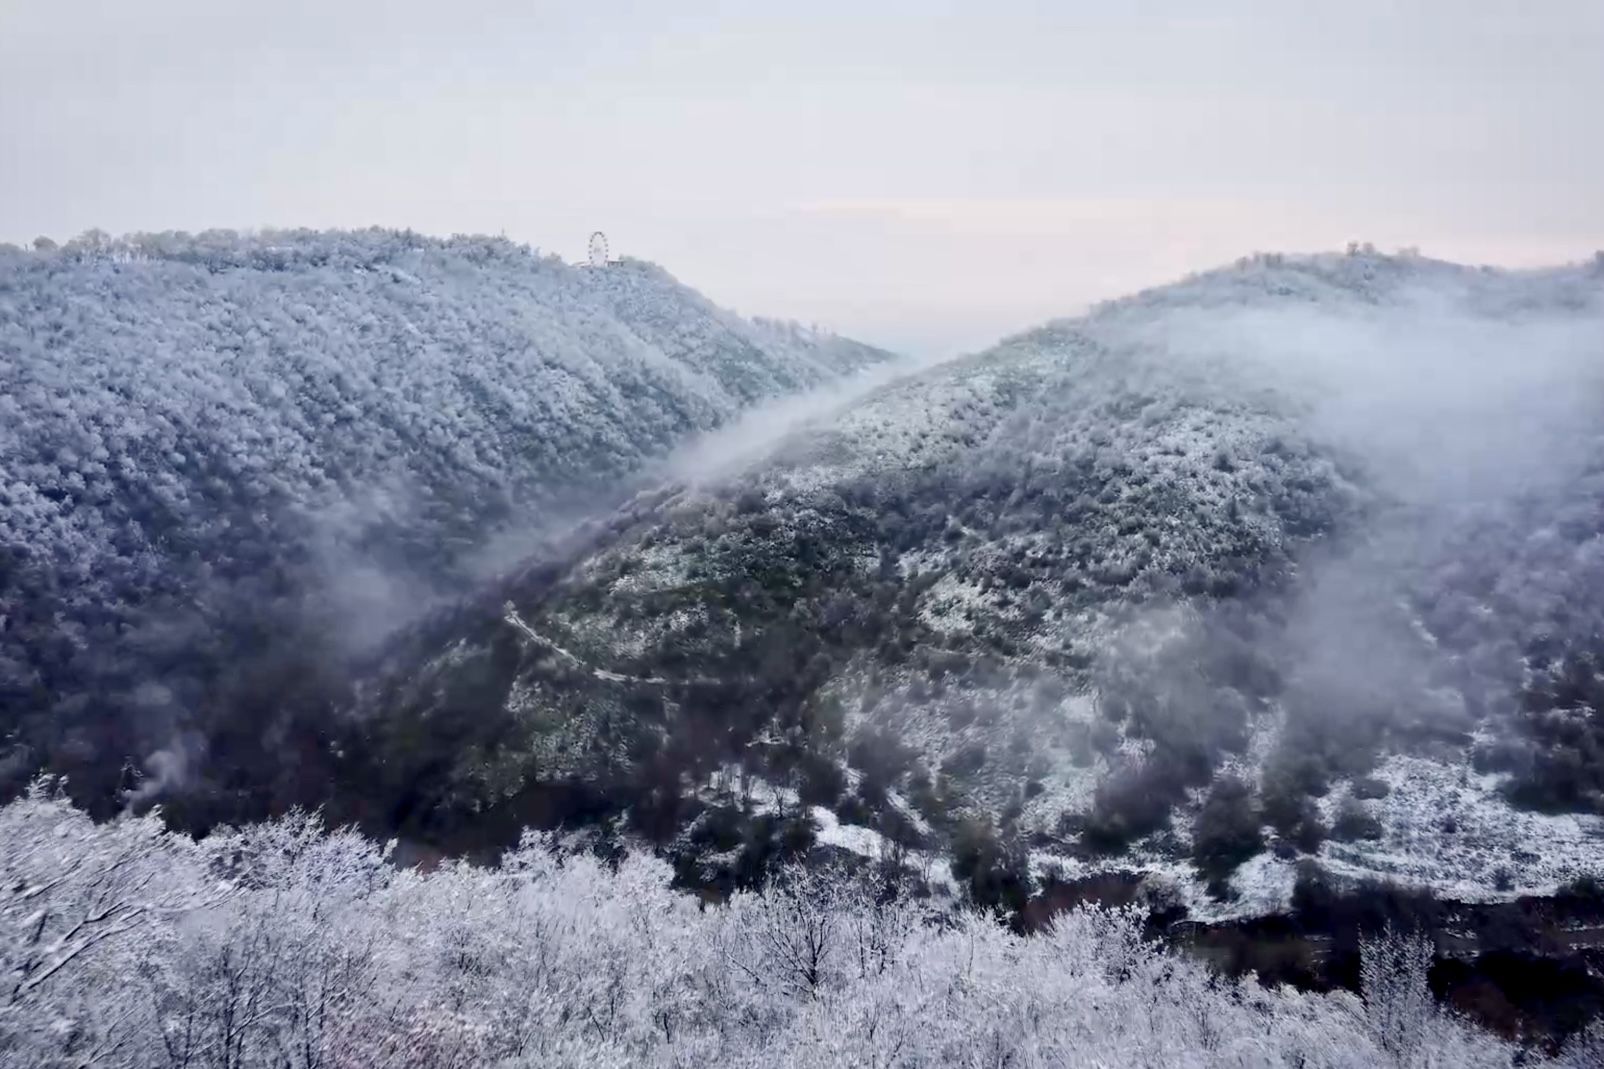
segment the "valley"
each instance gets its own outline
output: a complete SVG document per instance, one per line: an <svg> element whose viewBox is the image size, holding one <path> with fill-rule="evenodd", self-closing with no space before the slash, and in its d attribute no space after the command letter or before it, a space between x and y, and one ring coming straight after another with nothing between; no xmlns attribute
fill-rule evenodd
<svg viewBox="0 0 1604 1069"><path fill-rule="evenodd" d="M978 917L1032 949L1109 915L1150 953L1340 1002L1395 928L1418 935L1409 977L1497 1040L1551 1053L1575 1044L1600 1006L1597 881L1604 875L1604 421L1604 262L1519 273L1378 253L1259 255L1038 327L952 361L903 357L818 331L725 313L654 266L629 260L578 268L500 240L375 231L87 237L58 249L0 252L0 330L10 387L0 399L0 775L16 809L71 836L194 864L192 910L235 909L204 894L206 865L264 880L279 860L194 859L238 841L338 828L361 885L336 909L381 928L384 895L442 894L540 854L634 872L677 940L697 925L670 901L760 911L800 910L799 879L871 928L891 902L920 914L908 946ZM49 867L50 848L17 816L18 865ZM245 896L249 924L271 923L280 900Z"/></svg>

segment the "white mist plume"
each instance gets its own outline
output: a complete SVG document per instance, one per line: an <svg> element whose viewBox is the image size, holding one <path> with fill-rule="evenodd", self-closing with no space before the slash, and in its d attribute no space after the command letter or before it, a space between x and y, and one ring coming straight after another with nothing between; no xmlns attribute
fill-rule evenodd
<svg viewBox="0 0 1604 1069"><path fill-rule="evenodd" d="M1490 300L1474 275L1424 279L1407 284L1383 301L1281 301L1268 308L1182 307L1156 317L1133 317L1121 311L1093 326L1204 373L1220 374L1223 393L1240 392L1244 385L1282 394L1304 410L1306 433L1365 462L1380 489L1407 504L1438 507L1494 500L1566 479L1595 447L1604 377L1604 278L1582 307L1558 302L1522 305L1512 299Z"/></svg>
<svg viewBox="0 0 1604 1069"><path fill-rule="evenodd" d="M832 381L812 391L757 406L726 426L703 434L671 454L656 471L658 477L695 484L710 482L733 475L767 458L789 436L805 428L828 421L881 388L937 366L948 358L920 356L896 359Z"/></svg>
<svg viewBox="0 0 1604 1069"><path fill-rule="evenodd" d="M1489 274L1403 262L1404 279L1373 294L1324 291L1307 300L1214 304L1201 300L1136 300L1093 317L1086 327L1100 342L1140 353L1141 373L1182 376L1211 404L1266 403L1292 413L1300 435L1341 455L1368 492L1364 518L1300 561L1301 579L1281 636L1296 686L1326 715L1369 715L1375 723L1432 725L1446 738L1476 722L1458 696L1433 685L1454 655L1426 631L1411 600L1439 588L1441 575L1492 568L1504 593L1536 606L1554 603L1554 591L1590 583L1585 569L1557 576L1515 556L1513 548L1551 521L1551 509L1589 492L1583 477L1604 459L1604 276L1552 273L1572 286L1538 287L1536 275ZM1464 536L1494 524L1497 539L1471 546ZM1504 695L1466 693L1467 699L1505 700ZM1479 598L1474 612L1495 612ZM1503 625L1514 641L1517 623Z"/></svg>

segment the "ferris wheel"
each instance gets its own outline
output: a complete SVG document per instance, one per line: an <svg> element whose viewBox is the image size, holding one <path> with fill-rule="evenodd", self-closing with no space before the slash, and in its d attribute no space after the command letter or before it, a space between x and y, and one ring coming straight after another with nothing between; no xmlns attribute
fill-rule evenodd
<svg viewBox="0 0 1604 1069"><path fill-rule="evenodd" d="M605 234L598 230L590 235L588 250L588 262L591 267L605 267L609 262L609 253L607 241Z"/></svg>

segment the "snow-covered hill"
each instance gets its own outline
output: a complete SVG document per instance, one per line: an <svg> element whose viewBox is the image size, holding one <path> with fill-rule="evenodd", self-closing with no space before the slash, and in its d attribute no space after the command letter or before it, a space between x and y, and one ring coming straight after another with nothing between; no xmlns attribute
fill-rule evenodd
<svg viewBox="0 0 1604 1069"><path fill-rule="evenodd" d="M1515 274L1409 258L1360 255L1254 259L1018 336L989 351L903 380L736 465L639 497L564 560L548 561L398 644L361 699L355 778L410 832L443 837L492 813L521 819L596 819L663 842L701 879L718 866L749 874L799 822L701 784L731 767L780 787L792 818L814 806L912 848L955 848L976 892L995 896L1041 872L1135 867L1179 877L1198 912L1269 908L1286 898L1298 858L1322 859L1333 872L1416 878L1474 896L1548 889L1604 857L1598 570L1604 335L1604 271L1595 266ZM1539 818L1514 804L1569 813Z"/></svg>
<svg viewBox="0 0 1604 1069"><path fill-rule="evenodd" d="M0 705L0 779L16 781L41 765L72 771L82 798L106 794L105 769L155 760L168 773L195 761L234 763L196 724L249 711L245 735L265 731L285 680L328 671L326 651L358 649L533 542L541 529L575 505L612 502L643 464L758 401L817 386L889 355L842 339L725 313L654 266L632 261L580 270L506 241L375 231L139 235L115 240L93 233L60 249L0 249Z"/></svg>

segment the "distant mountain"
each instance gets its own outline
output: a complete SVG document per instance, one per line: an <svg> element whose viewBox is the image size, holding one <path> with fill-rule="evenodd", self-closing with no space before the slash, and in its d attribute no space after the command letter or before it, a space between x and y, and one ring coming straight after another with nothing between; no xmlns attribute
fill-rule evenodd
<svg viewBox="0 0 1604 1069"><path fill-rule="evenodd" d="M14 788L40 766L69 773L75 794L104 808L122 791L182 778L238 800L221 808L250 814L296 798L258 792L261 762L296 764L296 745L279 712L299 689L319 694L339 676L342 659L535 543L543 529L573 509L615 503L630 478L692 433L719 426L753 403L816 386L889 357L845 339L726 313L650 264L629 261L583 270L502 240L370 230L138 235L114 240L94 232L59 249L0 249L0 787Z"/></svg>
<svg viewBox="0 0 1604 1069"><path fill-rule="evenodd" d="M360 694L343 748L349 812L412 836L459 848L534 823L589 822L663 844L692 883L753 880L772 857L823 836L848 850L935 850L979 900L1013 905L1031 881L1119 867L1159 875L1201 913L1284 906L1299 858L1341 874L1393 876L1473 896L1548 889L1597 863L1604 836L1604 572L1599 509L1604 501L1604 271L1596 266L1519 274L1362 253L1347 256L1259 257L1009 339L996 348L896 383L720 477L644 493L581 541L396 640Z"/></svg>

